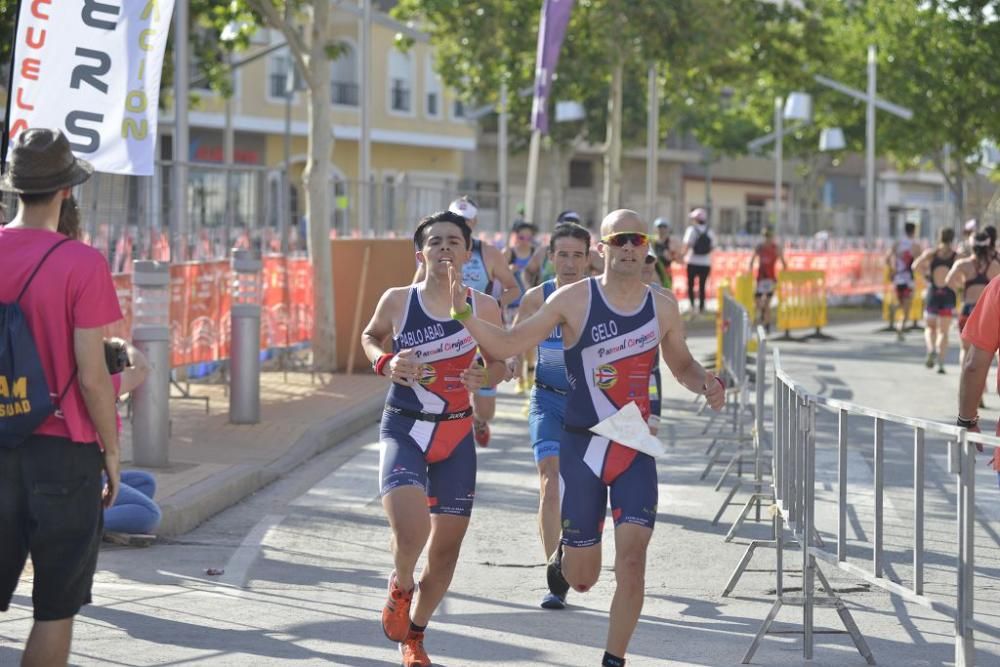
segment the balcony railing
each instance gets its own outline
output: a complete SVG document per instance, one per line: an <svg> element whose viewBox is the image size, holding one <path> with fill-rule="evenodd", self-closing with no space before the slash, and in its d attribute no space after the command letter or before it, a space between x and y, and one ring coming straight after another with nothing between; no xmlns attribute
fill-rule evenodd
<svg viewBox="0 0 1000 667"><path fill-rule="evenodd" d="M335 82L332 83L332 100L333 104L348 106L358 106L359 102L359 85L355 83L345 82Z"/></svg>
<svg viewBox="0 0 1000 667"><path fill-rule="evenodd" d="M395 81L391 90L391 110L409 112L411 109L411 92L409 88L402 85L399 81Z"/></svg>

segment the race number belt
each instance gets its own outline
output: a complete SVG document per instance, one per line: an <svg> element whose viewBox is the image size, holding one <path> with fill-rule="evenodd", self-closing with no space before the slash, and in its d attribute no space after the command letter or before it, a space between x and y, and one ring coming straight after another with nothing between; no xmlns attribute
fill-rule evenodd
<svg viewBox="0 0 1000 667"><path fill-rule="evenodd" d="M422 421L433 422L440 422L464 419L472 416L473 413L472 406L462 411L446 413L430 413L421 411L411 410L389 405L384 406L384 412L391 414Z"/></svg>
<svg viewBox="0 0 1000 667"><path fill-rule="evenodd" d="M534 385L539 388L556 394L560 396L565 396L568 394L567 390L561 389L555 387L540 381L536 379Z"/></svg>
<svg viewBox="0 0 1000 667"><path fill-rule="evenodd" d="M564 430L570 433L588 435L595 435L588 427L576 426L565 424L563 426Z"/></svg>

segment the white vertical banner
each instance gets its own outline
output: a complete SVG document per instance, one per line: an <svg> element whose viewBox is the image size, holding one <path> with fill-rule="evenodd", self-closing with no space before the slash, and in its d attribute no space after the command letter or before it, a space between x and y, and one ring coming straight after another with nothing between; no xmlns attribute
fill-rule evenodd
<svg viewBox="0 0 1000 667"><path fill-rule="evenodd" d="M12 82L9 102L10 138L31 127L58 128L66 134L76 155L91 162L98 172L146 176L153 175L162 64L175 0L21 0L12 63Z"/></svg>

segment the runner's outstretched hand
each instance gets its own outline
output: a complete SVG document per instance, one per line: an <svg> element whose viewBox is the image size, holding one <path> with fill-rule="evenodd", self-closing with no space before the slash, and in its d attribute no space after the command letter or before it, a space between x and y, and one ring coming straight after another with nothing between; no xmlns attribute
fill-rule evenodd
<svg viewBox="0 0 1000 667"><path fill-rule="evenodd" d="M412 349L407 348L402 350L394 356L388 364L389 372L389 376L392 381L407 387L413 386L414 382L418 379L420 365L414 360L414 354Z"/></svg>
<svg viewBox="0 0 1000 667"><path fill-rule="evenodd" d="M457 270L454 264L449 266L449 275L452 299L452 308L456 311L463 311L467 305L466 301L467 291L466 287L462 283L462 276L461 272Z"/></svg>
<svg viewBox="0 0 1000 667"><path fill-rule="evenodd" d="M717 411L721 409L725 400L725 388L722 380L710 372L706 371L705 378L704 394L710 408Z"/></svg>

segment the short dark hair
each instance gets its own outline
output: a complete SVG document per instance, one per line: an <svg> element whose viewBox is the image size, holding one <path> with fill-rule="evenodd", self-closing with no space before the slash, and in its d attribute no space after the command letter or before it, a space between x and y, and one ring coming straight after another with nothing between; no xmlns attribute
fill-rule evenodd
<svg viewBox="0 0 1000 667"><path fill-rule="evenodd" d="M516 233L526 229L531 231L533 234L538 232L537 226L531 222L525 221L519 221L513 225L512 231Z"/></svg>
<svg viewBox="0 0 1000 667"><path fill-rule="evenodd" d="M51 203L58 193L60 191L52 191L54 192L42 193L19 193L18 196L22 205L28 207L38 205L43 205Z"/></svg>
<svg viewBox="0 0 1000 667"><path fill-rule="evenodd" d="M904 225L904 230L907 235L911 235L915 233L916 229L916 224L912 222L906 222Z"/></svg>
<svg viewBox="0 0 1000 667"><path fill-rule="evenodd" d="M989 236L990 240L990 247L992 248L996 245L997 235L997 230L995 226L991 225L988 225L984 227L982 231Z"/></svg>
<svg viewBox="0 0 1000 667"><path fill-rule="evenodd" d="M427 228L436 223L445 222L458 226L465 240L466 249L470 249L472 245L472 233L465 218L458 214L448 211L440 211L421 219L418 224L413 236L414 245L418 250L422 248L425 241L425 235Z"/></svg>
<svg viewBox="0 0 1000 667"><path fill-rule="evenodd" d="M939 233L939 238L940 242L946 244L950 244L954 241L955 235L954 229L946 227L941 229Z"/></svg>
<svg viewBox="0 0 1000 667"><path fill-rule="evenodd" d="M549 249L551 252L555 252L555 245L557 240L561 238L574 238L583 242L589 251L591 243L591 236L588 230L582 226L576 223L561 223L556 226L550 238Z"/></svg>

